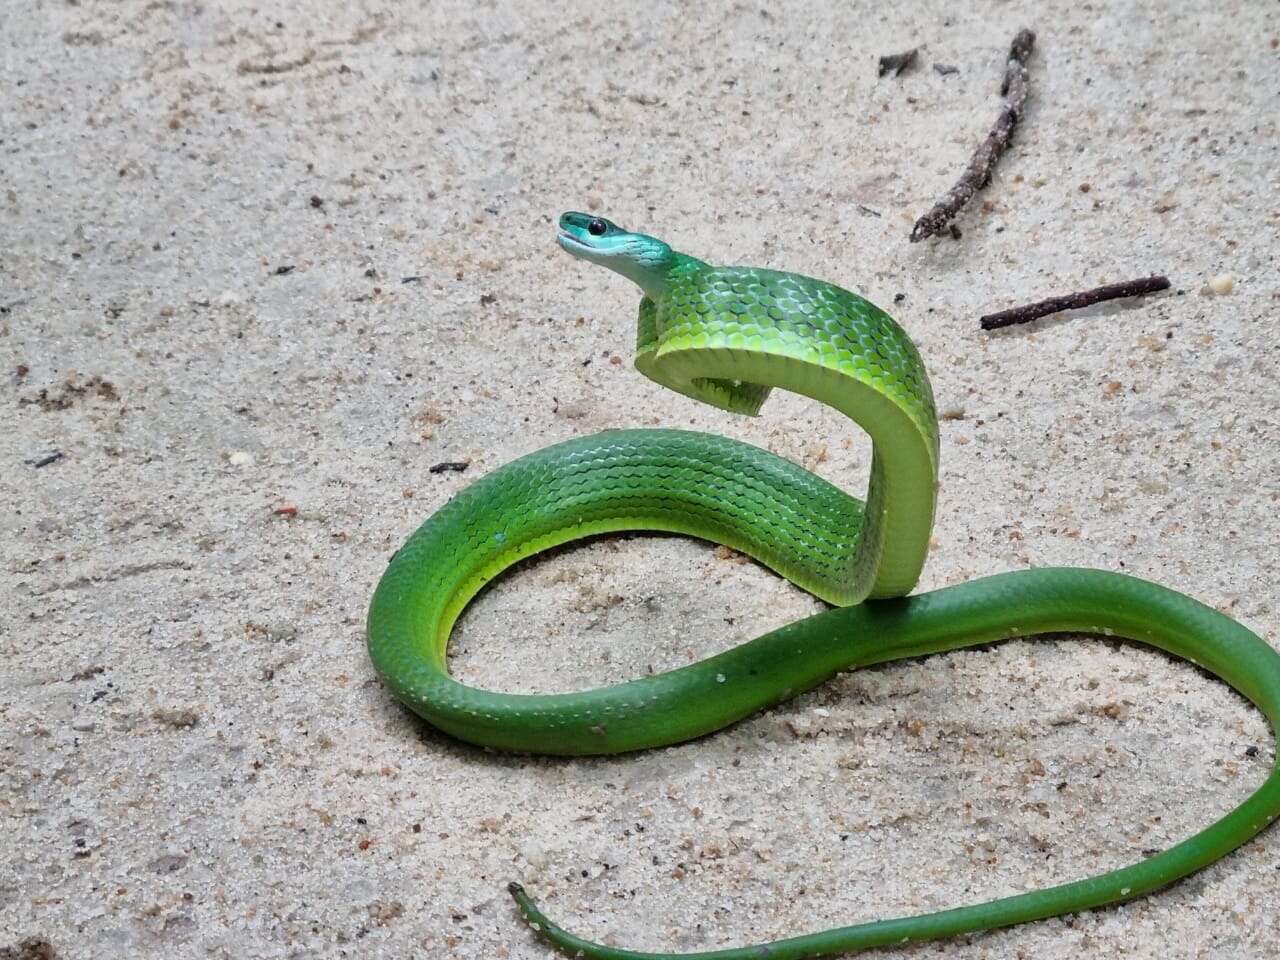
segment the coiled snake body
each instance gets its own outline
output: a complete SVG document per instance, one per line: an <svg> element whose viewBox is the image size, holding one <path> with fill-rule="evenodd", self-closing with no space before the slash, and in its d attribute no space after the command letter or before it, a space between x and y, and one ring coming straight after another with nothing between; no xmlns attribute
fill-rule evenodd
<svg viewBox="0 0 1280 960"><path fill-rule="evenodd" d="M560 218L559 245L575 256L610 267L642 287L635 365L665 387L733 412L756 414L773 386L803 394L842 411L869 434L875 446L866 504L792 463L755 447L713 435L673 430L619 430L557 444L510 463L464 490L425 522L394 557L373 596L367 627L370 656L391 693L431 724L463 740L498 749L550 754L607 754L666 745L698 737L806 690L843 670L1021 636L1067 631L1104 633L1152 645L1210 670L1262 709L1275 732L1280 721L1280 655L1242 625L1191 598L1137 578L1087 569L1036 569L999 575L910 597L928 549L938 472L938 428L929 380L913 343L891 318L863 298L824 282L777 271L709 265L596 216L569 212ZM554 695L500 695L462 685L448 675L445 650L454 621L483 585L511 564L549 547L594 534L637 529L687 533L746 553L837 608L791 624L690 666L596 690ZM768 944L684 956L732 960L801 958L965 933L1073 912L1144 895L1215 861L1263 830L1280 810L1280 768L1274 768L1259 790L1215 824L1154 857L1107 874L998 900L914 917L864 923ZM571 955L617 960L650 960L671 956L618 949L580 939L547 920L517 883L510 890L534 930Z"/></svg>

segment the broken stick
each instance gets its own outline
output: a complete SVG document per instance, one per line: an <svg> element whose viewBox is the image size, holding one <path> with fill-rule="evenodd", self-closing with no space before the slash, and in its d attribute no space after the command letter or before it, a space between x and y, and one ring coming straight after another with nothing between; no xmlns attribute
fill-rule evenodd
<svg viewBox="0 0 1280 960"><path fill-rule="evenodd" d="M991 330L1032 321L1051 314L1067 310L1078 309L1100 302L1114 299L1143 295L1168 289L1171 283L1166 276L1151 276L1144 278L1111 284L1071 294L1052 297L1038 302L982 316L979 321L983 330Z"/></svg>
<svg viewBox="0 0 1280 960"><path fill-rule="evenodd" d="M1005 100L993 128L975 152L957 183L924 215L917 220L910 235L910 242L917 242L943 231L969 200L989 182L996 163L1010 141L1014 128L1021 119L1028 91L1028 77L1025 65L1035 41L1035 33L1025 28L1017 33L1011 45L1000 91Z"/></svg>

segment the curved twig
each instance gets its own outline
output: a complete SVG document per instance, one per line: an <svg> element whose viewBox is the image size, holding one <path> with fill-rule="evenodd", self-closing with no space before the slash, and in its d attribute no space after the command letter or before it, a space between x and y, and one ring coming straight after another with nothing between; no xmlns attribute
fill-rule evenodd
<svg viewBox="0 0 1280 960"><path fill-rule="evenodd" d="M975 152L959 180L928 212L917 220L910 235L910 242L917 242L941 232L976 193L989 182L995 164L1009 143L1014 128L1022 117L1028 90L1028 76L1025 65L1034 45L1035 33L1025 28L1019 31L1012 42L1002 81L1001 94L1005 99L995 125Z"/></svg>

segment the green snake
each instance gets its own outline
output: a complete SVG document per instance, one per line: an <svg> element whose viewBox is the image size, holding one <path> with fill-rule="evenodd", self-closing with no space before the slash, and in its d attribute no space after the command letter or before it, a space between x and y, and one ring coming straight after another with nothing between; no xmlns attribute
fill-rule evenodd
<svg viewBox="0 0 1280 960"><path fill-rule="evenodd" d="M844 670L1030 635L1075 631L1128 638L1191 661L1219 677L1261 709L1276 734L1280 720L1280 654L1239 623L1189 597L1134 577L1087 569L1037 569L1001 574L911 597L929 546L938 474L939 433L931 387L917 349L902 328L873 303L827 282L765 269L714 266L599 217L571 212L560 217L558 244L573 256L606 266L641 287L635 366L664 387L730 411L755 415L774 386L808 396L847 415L872 438L874 450L865 504L782 457L743 443L704 433L657 429L609 431L560 443L516 460L472 484L427 520L394 556L374 594L367 622L369 655L391 693L433 726L463 740L500 750L569 755L610 754L668 745L699 737L815 686ZM834 607L689 666L600 689L553 695L507 695L467 687L448 674L447 645L455 620L481 588L511 564L551 547L591 535L630 530L670 531L709 540L747 554ZM790 960L973 932L1094 908L1147 894L1218 860L1264 829L1280 811L1280 763L1256 792L1212 826L1149 859L1102 875L992 901L918 916L867 922L762 945L680 955L719 960ZM549 921L515 882L509 888L530 927L569 955L612 960L658 960L675 956L623 950L581 939Z"/></svg>

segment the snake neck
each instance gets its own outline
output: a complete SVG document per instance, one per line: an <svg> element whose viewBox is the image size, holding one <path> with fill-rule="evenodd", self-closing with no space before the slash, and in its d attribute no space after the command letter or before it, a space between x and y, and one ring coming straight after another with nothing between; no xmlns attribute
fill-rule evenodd
<svg viewBox="0 0 1280 960"><path fill-rule="evenodd" d="M668 248L666 255L660 259L652 262L636 259L624 259L606 264L612 269L636 283L644 292L647 297L657 303L663 301L674 287L693 274L709 268L708 264L693 257Z"/></svg>

